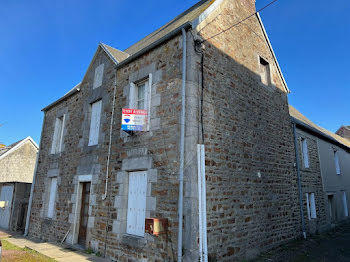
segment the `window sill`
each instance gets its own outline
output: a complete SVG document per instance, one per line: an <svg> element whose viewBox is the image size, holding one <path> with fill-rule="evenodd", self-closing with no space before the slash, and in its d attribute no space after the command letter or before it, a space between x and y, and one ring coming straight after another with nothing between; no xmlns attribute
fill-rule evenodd
<svg viewBox="0 0 350 262"><path fill-rule="evenodd" d="M145 233L144 237L142 237L125 233L123 235L122 233L121 241L122 243L132 247L143 249L145 247L146 247L148 241L153 241L153 239L149 234Z"/></svg>

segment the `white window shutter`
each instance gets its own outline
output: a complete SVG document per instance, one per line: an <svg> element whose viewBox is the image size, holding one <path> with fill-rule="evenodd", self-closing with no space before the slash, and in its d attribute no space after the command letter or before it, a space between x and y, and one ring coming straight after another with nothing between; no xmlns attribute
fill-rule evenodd
<svg viewBox="0 0 350 262"><path fill-rule="evenodd" d="M150 72L149 76L148 83L146 91L146 101L145 105L147 112L147 131L149 131L150 124L151 110L151 106L152 88L152 75Z"/></svg>
<svg viewBox="0 0 350 262"><path fill-rule="evenodd" d="M310 204L311 214L311 218L316 218L316 210L315 197L314 193L311 193L310 196Z"/></svg>
<svg viewBox="0 0 350 262"><path fill-rule="evenodd" d="M146 203L147 179L147 174L144 170L140 172L133 172L129 173L129 190L128 194L127 229L127 233L130 234L139 236L143 237L144 235Z"/></svg>
<svg viewBox="0 0 350 262"><path fill-rule="evenodd" d="M306 193L306 197L307 209L308 219L310 220L311 219L310 210L310 208L309 195L310 194Z"/></svg>
<svg viewBox="0 0 350 262"><path fill-rule="evenodd" d="M302 142L303 150L302 148L303 156L304 166L305 168L309 168L309 161L308 148L307 139L303 139Z"/></svg>
<svg viewBox="0 0 350 262"><path fill-rule="evenodd" d="M344 215L346 217L348 217L348 211L347 198L345 190L343 193L343 201Z"/></svg>
<svg viewBox="0 0 350 262"><path fill-rule="evenodd" d="M336 174L340 175L341 173L340 169L339 156L338 151L334 151L334 158L336 170Z"/></svg>
<svg viewBox="0 0 350 262"><path fill-rule="evenodd" d="M97 68L96 66L95 72L93 85L93 89L100 87L102 84L103 78L104 64L100 64Z"/></svg>
<svg viewBox="0 0 350 262"><path fill-rule="evenodd" d="M59 120L60 119L56 118L54 129L53 140L52 138L51 154L55 154L56 152L57 139L58 133Z"/></svg>
<svg viewBox="0 0 350 262"><path fill-rule="evenodd" d="M128 107L131 109L133 109L137 107L136 103L137 99L137 87L134 83L130 83L129 98L129 103Z"/></svg>
<svg viewBox="0 0 350 262"><path fill-rule="evenodd" d="M60 131L59 144L58 148L58 152L61 152L62 150L63 138L65 123L65 119L66 115L64 114L62 118L62 121Z"/></svg>
<svg viewBox="0 0 350 262"><path fill-rule="evenodd" d="M91 118L90 127L89 142L88 144L89 146L98 144L99 132L100 125L101 109L102 105L102 101L100 99L100 101L93 103L91 109Z"/></svg>
<svg viewBox="0 0 350 262"><path fill-rule="evenodd" d="M54 213L54 208L56 195L57 183L57 178L51 178L50 192L48 206L48 215L46 215L50 218L52 218Z"/></svg>

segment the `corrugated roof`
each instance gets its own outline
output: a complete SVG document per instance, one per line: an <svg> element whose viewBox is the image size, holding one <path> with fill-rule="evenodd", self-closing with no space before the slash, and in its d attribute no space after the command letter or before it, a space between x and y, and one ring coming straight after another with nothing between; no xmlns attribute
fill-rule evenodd
<svg viewBox="0 0 350 262"><path fill-rule="evenodd" d="M216 1L214 0L202 0L169 22L152 33L148 35L133 45L128 48L124 51L130 55L132 55L155 42L174 30L187 22L191 22L198 17L209 7Z"/></svg>
<svg viewBox="0 0 350 262"><path fill-rule="evenodd" d="M308 126L315 129L320 132L326 136L331 138L338 142L338 143L342 144L347 147L350 148L350 141L336 134L317 125L310 120L296 109L293 106L289 105L289 112L292 117L304 123Z"/></svg>

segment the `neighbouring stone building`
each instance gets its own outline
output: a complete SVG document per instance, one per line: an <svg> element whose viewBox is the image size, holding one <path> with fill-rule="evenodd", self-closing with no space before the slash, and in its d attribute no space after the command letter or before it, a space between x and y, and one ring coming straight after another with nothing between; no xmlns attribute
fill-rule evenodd
<svg viewBox="0 0 350 262"><path fill-rule="evenodd" d="M7 229L14 231L24 231L28 204L29 200L31 185L33 180L35 164L37 158L38 146L31 137L27 137L10 145L0 148L0 228Z"/></svg>
<svg viewBox="0 0 350 262"><path fill-rule="evenodd" d="M341 126L336 132L336 134L340 136L349 140L350 140L350 126Z"/></svg>
<svg viewBox="0 0 350 262"><path fill-rule="evenodd" d="M291 129L287 97L288 89L258 13L253 0L203 0L167 24L125 50L120 51L104 44L100 44L82 81L61 98L43 109L45 115L42 130L39 158L30 217L29 235L46 240L60 241L89 248L117 261L175 261L179 255L186 261L197 261L200 255L199 234L199 191L198 175L205 166L206 197L206 226L209 260L227 261L251 257L302 235L301 227L293 134ZM145 109L148 113L146 132L127 132L121 130L122 108ZM168 219L165 234L156 235L145 232L145 218ZM184 175L183 210L183 227L179 229L179 196L182 170ZM198 161L197 144L205 144L205 162ZM250 18L228 30L234 24L248 17ZM179 232L182 232L182 243L178 243Z"/></svg>
<svg viewBox="0 0 350 262"><path fill-rule="evenodd" d="M316 125L297 110L290 105L290 114L293 122L296 126L296 133L299 158L299 167L302 189L303 216L305 223L305 231L309 233L314 233L324 231L331 228L336 224L348 218L348 212L350 197L350 141L342 137Z"/></svg>

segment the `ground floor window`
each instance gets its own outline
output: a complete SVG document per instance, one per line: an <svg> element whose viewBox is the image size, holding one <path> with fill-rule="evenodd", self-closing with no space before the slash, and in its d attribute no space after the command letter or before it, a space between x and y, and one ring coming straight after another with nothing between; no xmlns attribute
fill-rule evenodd
<svg viewBox="0 0 350 262"><path fill-rule="evenodd" d="M348 210L347 199L346 192L344 191L342 196L343 200L344 212L345 217L348 217Z"/></svg>
<svg viewBox="0 0 350 262"><path fill-rule="evenodd" d="M50 177L49 197L48 206L48 210L47 217L52 218L54 214L54 209L56 196L57 184L57 178L55 177L51 178Z"/></svg>
<svg viewBox="0 0 350 262"><path fill-rule="evenodd" d="M309 220L317 217L316 214L315 196L315 194L313 193L306 193L307 208L308 218Z"/></svg>

